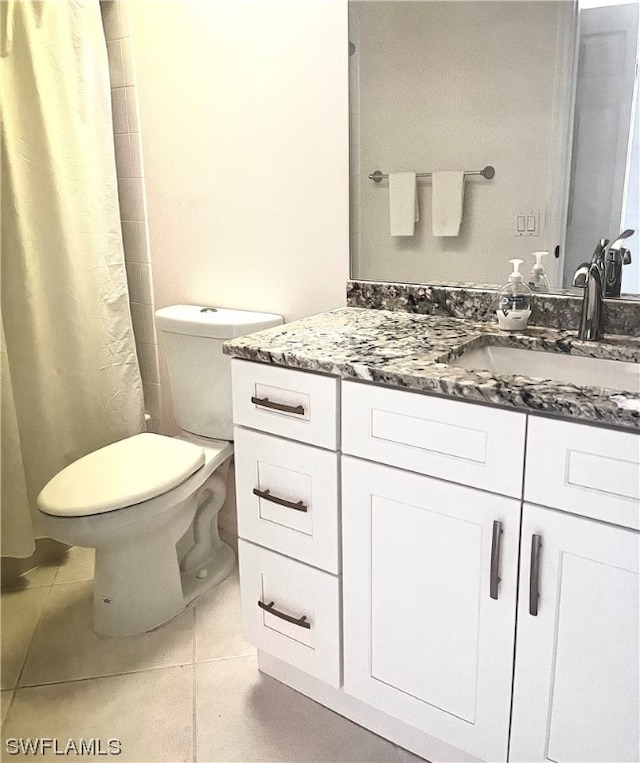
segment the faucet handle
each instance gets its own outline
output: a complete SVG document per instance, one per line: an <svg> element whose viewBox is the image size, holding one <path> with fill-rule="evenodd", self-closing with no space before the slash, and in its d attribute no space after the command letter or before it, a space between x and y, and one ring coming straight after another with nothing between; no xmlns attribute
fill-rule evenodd
<svg viewBox="0 0 640 763"><path fill-rule="evenodd" d="M622 241L623 241L633 235L636 232L632 229L626 229L618 236L610 246L610 249L615 250L623 250Z"/></svg>

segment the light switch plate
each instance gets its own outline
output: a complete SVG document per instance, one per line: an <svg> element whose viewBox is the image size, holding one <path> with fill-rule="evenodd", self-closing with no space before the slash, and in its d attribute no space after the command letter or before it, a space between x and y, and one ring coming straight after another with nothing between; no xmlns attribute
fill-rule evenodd
<svg viewBox="0 0 640 763"><path fill-rule="evenodd" d="M540 235L540 210L523 210L516 213L515 218L514 235L518 237L531 237Z"/></svg>

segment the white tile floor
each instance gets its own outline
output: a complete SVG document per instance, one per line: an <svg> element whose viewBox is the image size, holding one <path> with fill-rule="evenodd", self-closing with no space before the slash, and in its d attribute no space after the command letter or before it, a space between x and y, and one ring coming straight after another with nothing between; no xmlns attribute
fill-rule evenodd
<svg viewBox="0 0 640 763"><path fill-rule="evenodd" d="M91 627L92 551L75 547L58 559L29 573L2 590L2 663L1 680L2 748L0 760L61 760L61 754L15 755L12 739L57 738L59 747L71 740L99 739L105 752L110 738L120 740L122 752L117 756L102 756L97 759L149 763L157 761L237 762L262 761L266 763L313 761L407 763L417 758L258 672L255 650L241 637L237 572L179 618L153 632L138 636L115 639L97 637ZM96 756L73 755L72 759L96 760Z"/></svg>

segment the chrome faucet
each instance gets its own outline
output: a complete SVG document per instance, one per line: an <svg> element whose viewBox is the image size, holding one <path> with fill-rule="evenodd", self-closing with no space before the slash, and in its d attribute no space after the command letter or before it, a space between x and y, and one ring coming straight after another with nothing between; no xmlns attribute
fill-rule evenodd
<svg viewBox="0 0 640 763"><path fill-rule="evenodd" d="M604 334L604 297L620 297L622 266L631 262L631 254L623 245L624 241L635 233L633 229L626 229L610 245L607 239L600 240L592 256L590 263L582 263L575 272L573 278L573 286L582 287L584 291L578 337L583 340L593 341L601 339Z"/></svg>
<svg viewBox="0 0 640 763"><path fill-rule="evenodd" d="M601 339L604 335L604 306L603 295L604 289L605 253L610 240L602 239L596 247L590 263L581 265L575 272L573 282L574 286L582 286L584 290L580 322L578 333L578 339L592 341Z"/></svg>

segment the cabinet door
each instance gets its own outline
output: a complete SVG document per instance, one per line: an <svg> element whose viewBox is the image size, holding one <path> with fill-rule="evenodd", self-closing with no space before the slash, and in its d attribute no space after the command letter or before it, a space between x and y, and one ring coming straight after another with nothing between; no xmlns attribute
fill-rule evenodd
<svg viewBox="0 0 640 763"><path fill-rule="evenodd" d="M557 763L590 761L618 763L639 760L639 584L638 567L639 537L637 532L527 504L524 508L513 715L510 761L553 761Z"/></svg>
<svg viewBox="0 0 640 763"><path fill-rule="evenodd" d="M343 594L345 691L392 716L485 760L504 761L507 755L514 644L520 505L519 501L348 457L343 457Z"/></svg>

